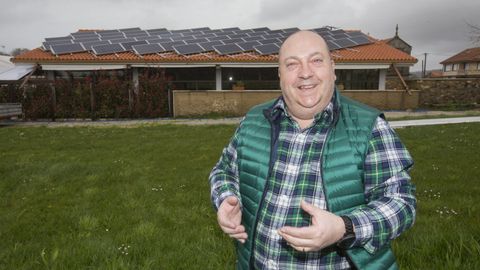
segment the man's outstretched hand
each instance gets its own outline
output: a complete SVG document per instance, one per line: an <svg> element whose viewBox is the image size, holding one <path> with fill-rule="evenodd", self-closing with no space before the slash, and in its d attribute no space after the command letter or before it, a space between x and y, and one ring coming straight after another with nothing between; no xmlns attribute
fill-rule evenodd
<svg viewBox="0 0 480 270"><path fill-rule="evenodd" d="M306 212L311 215L312 225L307 227L291 227L287 226L283 227L278 230L279 235L285 239L292 247L299 251L307 252L312 251L316 251L335 243L341 239L345 232L345 225L342 218L330 212L321 209L302 200L301 204L301 208Z"/></svg>
<svg viewBox="0 0 480 270"><path fill-rule="evenodd" d="M239 201L237 197L233 196L229 196L223 201L218 209L217 214L217 219L220 226L223 231L231 237L237 239L240 243L245 243L247 238L247 234L243 225L241 225L242 214Z"/></svg>

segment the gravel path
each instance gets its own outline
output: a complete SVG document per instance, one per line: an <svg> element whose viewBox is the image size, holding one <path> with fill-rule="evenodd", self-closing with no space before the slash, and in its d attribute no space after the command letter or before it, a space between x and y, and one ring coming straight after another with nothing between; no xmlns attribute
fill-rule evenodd
<svg viewBox="0 0 480 270"><path fill-rule="evenodd" d="M238 124L242 118L236 118L210 119L173 119L169 118L147 119L119 120L102 119L94 121L79 119L72 119L52 121L47 120L33 121L9 120L0 121L0 127L5 126L36 126L59 127L93 126L104 127L114 126L125 127L132 127L140 125L174 124L177 125L201 125ZM435 119L413 120L396 121L394 120L388 122L394 127L401 127L415 125L424 125L466 122L480 122L480 117L476 116L472 117L447 118ZM394 112L385 112L387 118L391 119L403 117L416 117L427 116L450 115L457 115L459 116L467 114L469 112L447 111L426 111L416 112L394 111Z"/></svg>

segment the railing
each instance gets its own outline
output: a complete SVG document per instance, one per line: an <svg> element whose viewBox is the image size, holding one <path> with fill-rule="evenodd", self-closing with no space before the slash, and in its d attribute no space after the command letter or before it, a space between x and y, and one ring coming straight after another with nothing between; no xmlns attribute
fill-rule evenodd
<svg viewBox="0 0 480 270"><path fill-rule="evenodd" d="M22 114L22 104L18 103L3 103L1 104L0 105L0 119L10 118L16 116L21 116Z"/></svg>

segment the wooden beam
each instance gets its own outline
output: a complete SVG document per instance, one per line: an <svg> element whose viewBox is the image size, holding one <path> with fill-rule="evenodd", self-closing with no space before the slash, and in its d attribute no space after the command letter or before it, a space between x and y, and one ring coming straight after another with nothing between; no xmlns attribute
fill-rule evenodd
<svg viewBox="0 0 480 270"><path fill-rule="evenodd" d="M397 68L395 64L393 64L391 65L395 72L399 78L401 80L402 84L409 95L411 95L412 94L408 86L403 78L401 74Z"/></svg>

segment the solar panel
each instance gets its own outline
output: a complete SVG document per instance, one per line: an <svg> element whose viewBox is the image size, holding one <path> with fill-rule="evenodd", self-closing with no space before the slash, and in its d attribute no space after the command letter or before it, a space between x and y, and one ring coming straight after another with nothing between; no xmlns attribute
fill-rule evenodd
<svg viewBox="0 0 480 270"><path fill-rule="evenodd" d="M151 54L156 53L165 52L165 49L159 44L143 44L141 45L133 45L132 48L136 54L142 55L147 54Z"/></svg>
<svg viewBox="0 0 480 270"><path fill-rule="evenodd" d="M235 44L227 44L225 45L218 45L214 46L215 51L219 54L223 55L228 54L240 53L243 52L242 48Z"/></svg>
<svg viewBox="0 0 480 270"><path fill-rule="evenodd" d="M277 30L271 30L270 29L269 34L277 34L285 32L281 29Z"/></svg>
<svg viewBox="0 0 480 270"><path fill-rule="evenodd" d="M203 34L195 35L194 37L198 39L203 38L208 38L217 36L213 33L209 33L207 34Z"/></svg>
<svg viewBox="0 0 480 270"><path fill-rule="evenodd" d="M261 27L263 28L258 28L250 29L254 32L262 32L269 31L271 30L267 27Z"/></svg>
<svg viewBox="0 0 480 270"><path fill-rule="evenodd" d="M257 32L247 33L247 35L249 35L251 37L256 36L260 36L265 35L268 33L264 31L259 31Z"/></svg>
<svg viewBox="0 0 480 270"><path fill-rule="evenodd" d="M140 40L146 40L146 41L159 39L159 36L155 35L150 35L152 36L143 37L139 39L138 37L135 39Z"/></svg>
<svg viewBox="0 0 480 270"><path fill-rule="evenodd" d="M161 42L160 44L165 50L166 51L172 51L174 50L173 46L183 45L187 44L183 41L173 41L171 42Z"/></svg>
<svg viewBox="0 0 480 270"><path fill-rule="evenodd" d="M145 41L134 41L130 42L125 42L120 44L128 51L131 50L133 45L138 45L147 44L147 42Z"/></svg>
<svg viewBox="0 0 480 270"><path fill-rule="evenodd" d="M95 32L94 31L88 32L90 31L86 32L77 32L69 34L74 38L76 39L80 38L99 37L99 35Z"/></svg>
<svg viewBox="0 0 480 270"><path fill-rule="evenodd" d="M79 42L85 42L96 41L100 41L100 38L98 37L88 37L84 36L86 37L81 37L74 39L74 42L78 43Z"/></svg>
<svg viewBox="0 0 480 270"><path fill-rule="evenodd" d="M253 32L254 31L250 29L247 29L243 30L237 30L233 32L236 34L244 34Z"/></svg>
<svg viewBox="0 0 480 270"><path fill-rule="evenodd" d="M120 32L119 30L99 30L101 31L97 31L96 30L97 34L101 35L105 35L117 33L121 33Z"/></svg>
<svg viewBox="0 0 480 270"><path fill-rule="evenodd" d="M101 34L100 39L103 40L118 39L125 38L125 37L123 33L112 33L110 34L102 35Z"/></svg>
<svg viewBox="0 0 480 270"><path fill-rule="evenodd" d="M260 35L260 36L247 37L243 38L243 40L248 41L254 41L263 40L264 38L264 37Z"/></svg>
<svg viewBox="0 0 480 270"><path fill-rule="evenodd" d="M244 40L240 38L236 38L238 39L226 39L222 40L223 42L223 43L227 44L231 44L235 43L244 42Z"/></svg>
<svg viewBox="0 0 480 270"><path fill-rule="evenodd" d="M343 39L338 39L333 41L341 47L344 48L356 46L356 43L351 40L347 38L341 38Z"/></svg>
<svg viewBox="0 0 480 270"><path fill-rule="evenodd" d="M105 45L110 44L109 41L90 41L88 42L82 42L83 47L87 50L92 50L93 45L94 46L101 45Z"/></svg>
<svg viewBox="0 0 480 270"><path fill-rule="evenodd" d="M241 38L250 37L245 33L241 34L234 34L228 35L229 38L234 39Z"/></svg>
<svg viewBox="0 0 480 270"><path fill-rule="evenodd" d="M215 50L213 46L218 45L223 45L225 44L220 41L208 41L210 42L205 42L197 44L200 45L204 50L205 51L211 51Z"/></svg>
<svg viewBox="0 0 480 270"><path fill-rule="evenodd" d="M359 37L355 37L349 38L353 41L358 45L368 44L372 42L367 38L369 37L363 36L357 36Z"/></svg>
<svg viewBox="0 0 480 270"><path fill-rule="evenodd" d="M173 35L169 37L173 38L171 39L175 41L185 40L185 37L181 35Z"/></svg>
<svg viewBox="0 0 480 270"><path fill-rule="evenodd" d="M262 36L266 39L279 38L284 37L280 34L267 34Z"/></svg>
<svg viewBox="0 0 480 270"><path fill-rule="evenodd" d="M131 42L136 41L134 38L122 38L118 39L109 39L110 43L114 44L119 43Z"/></svg>
<svg viewBox="0 0 480 270"><path fill-rule="evenodd" d="M204 49L200 46L197 44L189 44L185 45L181 45L173 46L174 50L179 54L185 55L189 54L192 54L204 52Z"/></svg>
<svg viewBox="0 0 480 270"><path fill-rule="evenodd" d="M299 31L299 27L271 30L267 27L248 29L241 29L236 27L217 29L212 29L205 27L186 29L169 30L165 28L143 30L139 27L131 28L91 31L72 32L69 36L46 38L42 44L43 50L52 50L52 45L57 53L62 52L68 53L75 50L80 50L80 45L85 50L92 50L100 54L113 53L123 51L134 51L138 54L147 54L151 51L159 52L176 50L178 54L188 54L216 50L220 55L254 50L262 54L269 54L278 52L278 48L285 39L293 33ZM311 30L318 33L326 40L330 50L356 46L371 43L368 36L359 31L351 31L347 32L342 29L331 27L322 27Z"/></svg>
<svg viewBox="0 0 480 270"><path fill-rule="evenodd" d="M194 32L196 32L210 30L210 28L208 27L199 27L201 28L196 28L190 29Z"/></svg>
<svg viewBox="0 0 480 270"><path fill-rule="evenodd" d="M293 28L282 29L284 33L289 34L294 33L298 31L300 31L300 29L295 27Z"/></svg>
<svg viewBox="0 0 480 270"><path fill-rule="evenodd" d="M196 44L204 42L208 42L209 40L205 38L199 38L201 39L196 39L186 40L184 41L188 44Z"/></svg>
<svg viewBox="0 0 480 270"><path fill-rule="evenodd" d="M145 36L149 36L149 34L147 32L143 31L139 31L135 32L126 32L125 35L127 37L134 37Z"/></svg>
<svg viewBox="0 0 480 270"><path fill-rule="evenodd" d="M45 39L46 42L57 41L63 41L72 40L72 37L70 36L66 36L62 37L58 37L46 38Z"/></svg>
<svg viewBox="0 0 480 270"><path fill-rule="evenodd" d="M334 42L332 41L326 41L326 42L328 46L329 50L334 50L342 48Z"/></svg>
<svg viewBox="0 0 480 270"><path fill-rule="evenodd" d="M129 32L135 32L141 30L139 27L134 27L136 28L129 28L119 29L120 32L126 32L124 33Z"/></svg>
<svg viewBox="0 0 480 270"><path fill-rule="evenodd" d="M267 45L262 45L256 46L254 47L255 51L262 55L277 54L279 50L279 46L278 46L275 44L265 44Z"/></svg>
<svg viewBox="0 0 480 270"><path fill-rule="evenodd" d="M155 39L150 39L146 41L151 44L156 43L170 42L174 41L170 38L159 38Z"/></svg>
<svg viewBox="0 0 480 270"><path fill-rule="evenodd" d="M237 30L241 30L241 29L237 27L233 27L231 28L227 28L219 29L223 32L232 32Z"/></svg>
<svg viewBox="0 0 480 270"><path fill-rule="evenodd" d="M274 39L270 39L258 40L260 43L265 45L266 44L276 44L280 43L280 40L276 38L272 38Z"/></svg>
<svg viewBox="0 0 480 270"><path fill-rule="evenodd" d="M263 45L260 42L256 41L247 41L249 42L245 42L235 43L244 51L249 51L254 50L255 45L256 46Z"/></svg>
<svg viewBox="0 0 480 270"><path fill-rule="evenodd" d="M93 46L92 48L93 52L97 55L108 54L120 52L124 52L126 50L119 44L108 44L106 45L101 45Z"/></svg>
<svg viewBox="0 0 480 270"><path fill-rule="evenodd" d="M338 39L348 38L349 37L346 33L342 33L340 34L336 34L332 35L333 39L337 40Z"/></svg>
<svg viewBox="0 0 480 270"><path fill-rule="evenodd" d="M210 41L217 41L227 39L229 39L225 36L214 36L216 37L206 38Z"/></svg>
<svg viewBox="0 0 480 270"><path fill-rule="evenodd" d="M69 44L51 45L51 52L57 55L62 54L72 53L85 51L85 49L82 45L78 43L73 43L75 44Z"/></svg>

